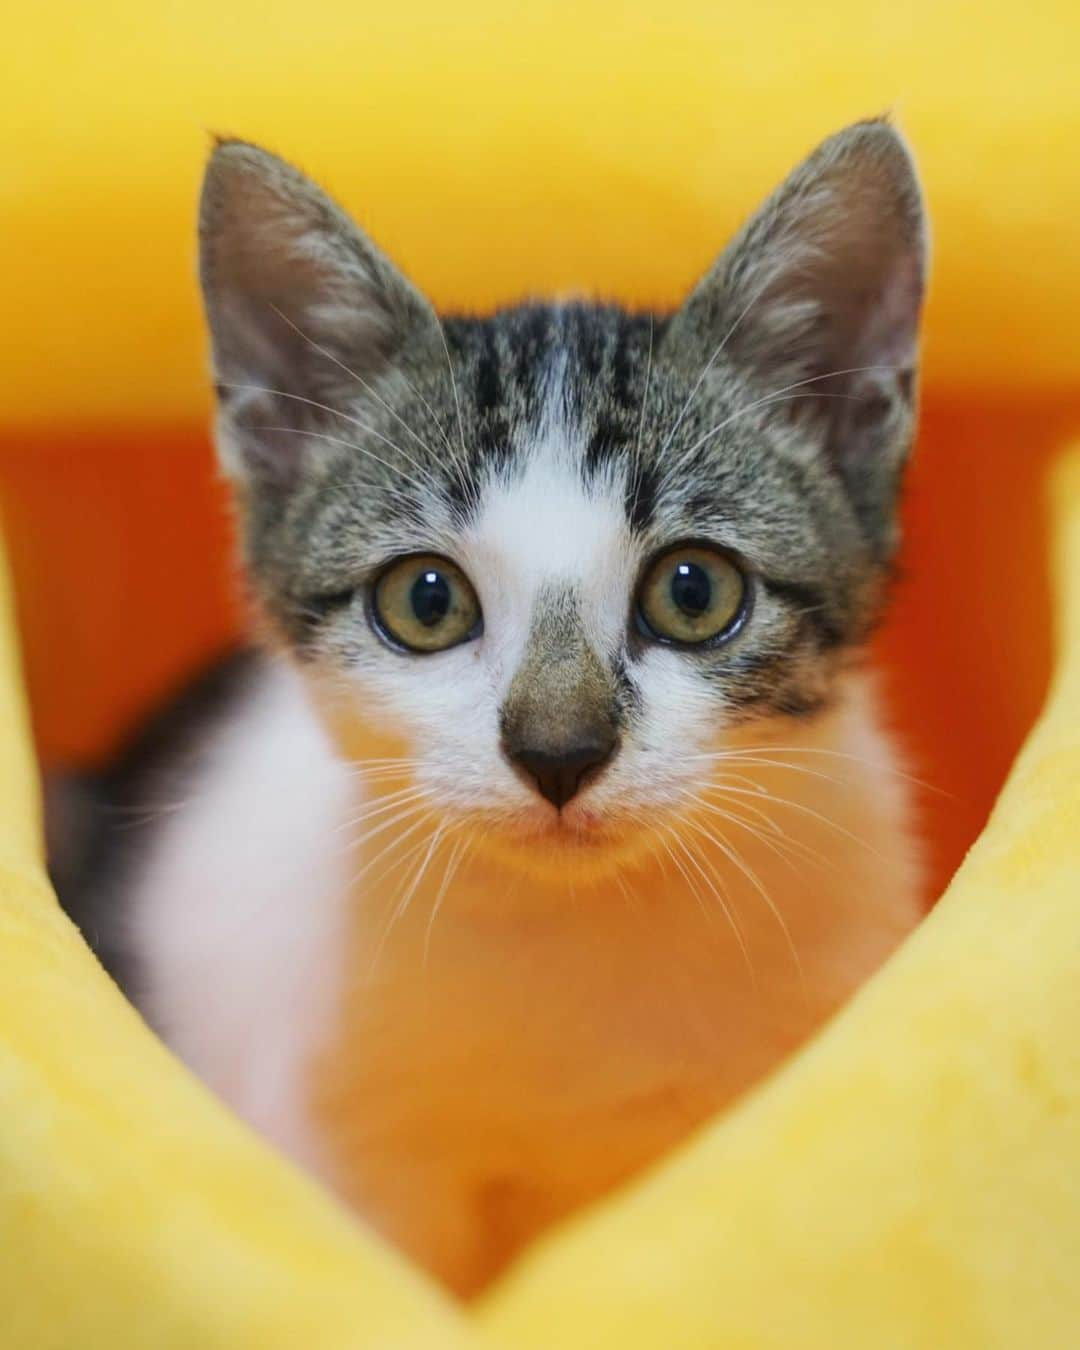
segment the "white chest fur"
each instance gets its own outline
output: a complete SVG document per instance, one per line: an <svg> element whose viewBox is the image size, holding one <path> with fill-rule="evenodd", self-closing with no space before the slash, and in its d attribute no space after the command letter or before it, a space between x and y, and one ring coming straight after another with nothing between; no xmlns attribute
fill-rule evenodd
<svg viewBox="0 0 1080 1350"><path fill-rule="evenodd" d="M332 753L291 672L282 666L268 672L235 721L228 725L196 778L175 786L186 800L171 804L152 850L138 871L131 912L142 1008L170 1046L243 1117L285 1151L319 1172L324 1160L306 1116L300 1072L313 1046L325 1035L338 1000L343 937L348 905L346 840L339 827L347 817L354 779Z"/></svg>

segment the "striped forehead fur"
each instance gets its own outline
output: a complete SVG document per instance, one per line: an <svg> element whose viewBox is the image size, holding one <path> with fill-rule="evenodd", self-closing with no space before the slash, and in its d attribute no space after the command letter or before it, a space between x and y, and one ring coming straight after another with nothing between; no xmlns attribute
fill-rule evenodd
<svg viewBox="0 0 1080 1350"><path fill-rule="evenodd" d="M627 540L642 556L679 540L700 539L732 548L756 566L765 587L790 614L789 631L774 655L790 655L796 640L824 653L862 638L880 575L833 472L789 453L764 411L739 409L749 402L738 379L717 362L706 387L691 395L699 371L673 370L658 358L667 319L607 306L521 306L484 319L446 320L449 366L411 373L392 410L361 392L351 415L370 428L377 457L335 446L281 516L253 517L251 537L268 607L297 640L311 636L309 618L320 597L349 596L359 577L386 558L419 550L456 555L485 512L495 520L511 501L537 527L518 540L522 548L543 533L542 518L573 519L581 555L616 515ZM753 678L755 689L740 688L738 701L759 700L770 687L767 653L755 652L723 666L736 687ZM337 418L322 423L335 438L350 428Z"/></svg>

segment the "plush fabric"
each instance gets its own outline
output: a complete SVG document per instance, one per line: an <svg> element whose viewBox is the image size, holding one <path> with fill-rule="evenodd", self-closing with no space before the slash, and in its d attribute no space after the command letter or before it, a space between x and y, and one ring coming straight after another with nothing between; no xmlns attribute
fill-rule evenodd
<svg viewBox="0 0 1080 1350"><path fill-rule="evenodd" d="M233 634L221 499L209 488L204 357L192 273L191 215L208 129L260 138L324 179L439 303L480 307L524 292L582 288L649 303L674 301L740 217L821 135L863 114L893 108L919 154L934 222L935 272L926 325L925 420L909 501L910 570L881 650L918 769L962 799L928 798L923 813L944 876L973 834L1041 695L1051 651L1042 564L1053 537L1056 646L1053 692L980 839L925 925L825 1033L754 1096L620 1196L553 1234L467 1316L232 1120L144 1030L58 909L41 872L36 782L10 612L0 614L0 1339L14 1350L78 1347L527 1347L709 1350L713 1347L1068 1347L1080 1321L1080 452L1056 471L1052 532L1042 516L1044 465L1080 419L1080 156L1080 7L1062 0L1032 6L781 2L742 6L556 0L553 4L240 0L226 5L50 0L5 16L0 128L5 315L0 331L0 489L38 746L47 757L94 754L174 675Z"/></svg>

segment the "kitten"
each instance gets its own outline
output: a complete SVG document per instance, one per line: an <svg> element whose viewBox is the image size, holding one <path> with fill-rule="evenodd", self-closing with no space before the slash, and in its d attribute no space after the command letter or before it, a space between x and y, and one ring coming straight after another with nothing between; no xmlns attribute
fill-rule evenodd
<svg viewBox="0 0 1080 1350"><path fill-rule="evenodd" d="M236 493L246 570L264 625L263 651L216 673L133 750L107 783L113 812L83 882L121 921L101 930L133 997L167 1042L236 1111L337 1190L366 1219L461 1294L476 1292L539 1230L641 1169L780 1062L878 966L919 917L919 871L905 784L859 653L883 603L897 540L896 497L910 440L926 232L919 190L905 146L887 124L872 120L827 139L768 200L672 316L587 304L523 304L484 318L438 318L424 298L318 187L276 157L241 141L219 143L207 168L200 218L201 274L217 381L219 454Z"/></svg>

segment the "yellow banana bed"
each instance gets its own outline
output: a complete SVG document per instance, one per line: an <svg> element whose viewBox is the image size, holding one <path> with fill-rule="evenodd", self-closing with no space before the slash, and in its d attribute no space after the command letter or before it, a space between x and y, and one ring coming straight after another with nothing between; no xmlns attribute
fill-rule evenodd
<svg viewBox="0 0 1080 1350"><path fill-rule="evenodd" d="M590 1350L1073 1348L1080 1334L1080 450L1045 468L1080 423L1080 80L1080 11L1073 5L873 5L630 5L598 0L546 5L401 3L76 4L53 0L5 17L0 133L5 322L0 327L0 490L22 639L5 596L0 615L0 1346L3 1350L484 1347ZM816 139L847 120L891 105L923 164L936 235L935 280L927 319L926 416L908 503L909 573L879 652L919 771L954 794L927 800L924 817L943 879L974 837L1054 668L1049 697L981 834L924 926L825 1033L752 1097L622 1194L551 1235L475 1308L461 1311L229 1117L147 1033L59 911L41 870L36 776L17 648L21 644L37 746L45 759L91 757L166 682L236 630L226 582L220 501L208 491L204 380L190 266L190 218L206 128L259 137L321 175L438 301L486 305L521 292L586 285L634 300L673 301L748 207Z"/></svg>

